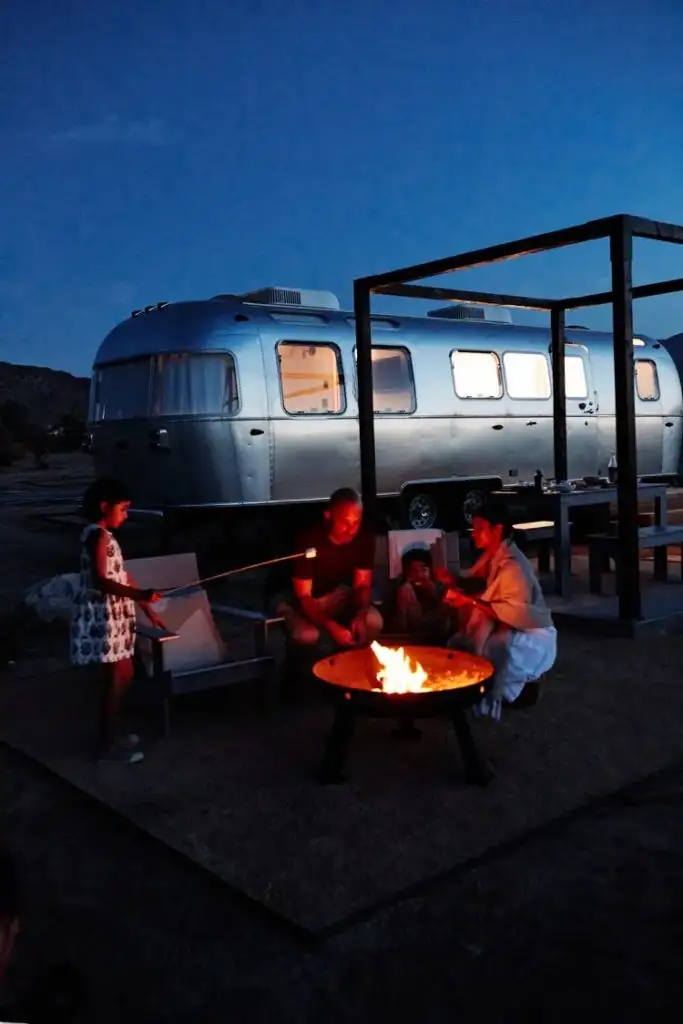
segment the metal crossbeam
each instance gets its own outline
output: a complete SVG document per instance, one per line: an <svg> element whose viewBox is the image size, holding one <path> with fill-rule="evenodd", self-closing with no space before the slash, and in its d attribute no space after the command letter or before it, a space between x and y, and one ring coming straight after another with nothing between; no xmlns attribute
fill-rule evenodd
<svg viewBox="0 0 683 1024"><path fill-rule="evenodd" d="M372 376L371 294L389 294L402 297L546 311L551 313L551 359L552 365L555 473L558 478L567 476L567 435L564 361L565 311L612 303L613 321L617 449L619 469L618 500L619 529L623 544L618 577L620 619L631 622L642 618L638 542L636 435L635 427L632 300L683 291L683 277L632 287L633 237L683 244L683 226L623 214L619 214L571 227L358 279L353 283L357 354L360 451L363 497L370 514L375 511L377 499ZM529 297L413 284L449 273L600 239L609 239L612 280L612 291L556 299Z"/></svg>

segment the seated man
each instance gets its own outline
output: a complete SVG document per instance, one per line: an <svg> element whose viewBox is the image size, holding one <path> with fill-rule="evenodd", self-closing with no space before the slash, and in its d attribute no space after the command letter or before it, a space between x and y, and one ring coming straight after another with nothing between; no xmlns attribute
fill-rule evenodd
<svg viewBox="0 0 683 1024"><path fill-rule="evenodd" d="M294 601L280 605L279 612L284 615L292 643L305 646L315 645L320 639L330 640L334 647L348 647L375 640L382 628L382 616L372 605L372 584L375 554L375 535L363 525L363 509L361 499L352 488L341 488L332 495L321 523L305 531L298 541L298 551L316 548L316 558L302 558L294 563L292 578Z"/></svg>
<svg viewBox="0 0 683 1024"><path fill-rule="evenodd" d="M434 573L431 551L413 548L406 551L402 557L402 573L397 582L389 628L390 633L406 634L413 638L434 641L452 631L457 615L452 608L443 602L447 587Z"/></svg>
<svg viewBox="0 0 683 1024"><path fill-rule="evenodd" d="M465 593L462 587L455 585L446 593L445 602L459 610L459 629L448 645L482 655L494 664L495 673L491 689L480 705L479 712L499 719L502 703L522 702L519 697L527 684L535 683L555 662L557 650L557 635L539 583L530 562L514 543L511 523L506 506L492 503L477 512L473 520L473 541L482 554L467 575L485 579L485 587L480 596Z"/></svg>

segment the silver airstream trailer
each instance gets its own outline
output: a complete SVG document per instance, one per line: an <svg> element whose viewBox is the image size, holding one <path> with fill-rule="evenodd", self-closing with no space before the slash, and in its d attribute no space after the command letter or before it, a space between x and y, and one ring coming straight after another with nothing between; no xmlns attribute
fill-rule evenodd
<svg viewBox="0 0 683 1024"><path fill-rule="evenodd" d="M683 381L683 333L679 333L671 337L662 341L662 345L666 348L676 368L680 379ZM679 453L679 458L677 468L677 473L679 480L683 479L683 445Z"/></svg>
<svg viewBox="0 0 683 1024"><path fill-rule="evenodd" d="M354 319L330 293L270 288L252 293L146 307L113 329L97 351L91 385L89 441L98 473L116 474L132 485L135 509L152 515L169 512L232 515L297 507L324 500L336 487L360 483ZM377 316L372 318L378 488L384 504L414 528L468 517L486 491L511 477L529 481L539 468L547 478L553 476L553 422L548 330L513 324L509 310L452 305L423 317ZM566 354L569 477L605 473L616 439L611 335L568 327ZM677 473L682 427L682 385L671 357L661 344L642 336L635 342L638 471L642 476Z"/></svg>

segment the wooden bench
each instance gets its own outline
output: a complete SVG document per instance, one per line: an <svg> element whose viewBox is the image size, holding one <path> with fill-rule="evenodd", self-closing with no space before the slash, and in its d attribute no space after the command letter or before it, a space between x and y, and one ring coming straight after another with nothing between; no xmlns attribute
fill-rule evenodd
<svg viewBox="0 0 683 1024"><path fill-rule="evenodd" d="M667 582L667 547L678 545L681 549L681 577L683 581L683 525L657 525L638 528L638 550L654 549L654 578L661 582ZM602 575L609 558L616 559L620 543L618 533L590 534L587 539L589 563L589 589L592 594L602 594Z"/></svg>

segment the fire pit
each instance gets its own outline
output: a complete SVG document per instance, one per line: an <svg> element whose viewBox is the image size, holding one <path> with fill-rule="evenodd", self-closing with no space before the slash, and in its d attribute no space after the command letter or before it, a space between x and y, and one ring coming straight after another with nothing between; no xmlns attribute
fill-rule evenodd
<svg viewBox="0 0 683 1024"><path fill-rule="evenodd" d="M443 717L452 721L464 760L466 780L482 786L489 782L493 774L476 747L465 712L480 699L493 673L493 666L484 658L458 651L428 646L386 647L374 642L370 647L337 653L316 663L313 672L337 707L320 774L323 783L344 781L343 770L356 721L359 715L394 718L403 723L402 735L415 735L413 721L420 718Z"/></svg>

